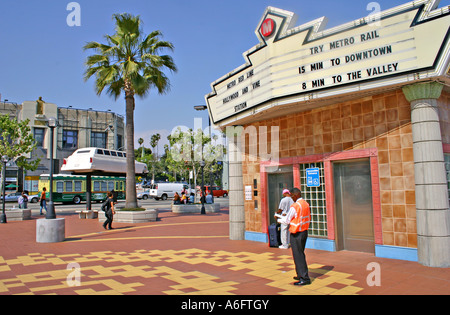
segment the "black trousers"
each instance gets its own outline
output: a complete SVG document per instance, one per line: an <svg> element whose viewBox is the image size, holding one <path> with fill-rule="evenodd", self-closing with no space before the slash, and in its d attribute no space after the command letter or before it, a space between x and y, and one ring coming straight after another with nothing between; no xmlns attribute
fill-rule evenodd
<svg viewBox="0 0 450 315"><path fill-rule="evenodd" d="M112 227L111 224L112 226L113 219L113 215L112 211L109 210L105 212L106 221L105 221L103 225L106 229L107 224L109 229L113 228Z"/></svg>
<svg viewBox="0 0 450 315"><path fill-rule="evenodd" d="M294 261L298 278L301 280L310 281L308 273L308 268L305 255L305 249L306 243L308 236L308 230L290 235L290 239L293 256Z"/></svg>

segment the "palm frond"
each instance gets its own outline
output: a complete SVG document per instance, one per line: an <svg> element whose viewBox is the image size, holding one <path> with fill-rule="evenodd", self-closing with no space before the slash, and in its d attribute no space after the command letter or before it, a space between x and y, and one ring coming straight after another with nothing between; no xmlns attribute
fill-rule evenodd
<svg viewBox="0 0 450 315"><path fill-rule="evenodd" d="M161 94L166 93L170 88L169 80L163 71L167 69L173 72L178 71L171 56L167 55L159 55L160 50L167 49L173 51L174 47L170 42L160 40L162 33L156 30L144 37L142 30L142 22L140 17L126 13L112 15L116 25L115 34L104 36L106 43L90 42L83 46L84 50L93 50L95 53L87 57L85 64L86 68L84 75L85 82L95 75L96 80L95 88L99 96L106 88L108 94L116 99L125 91L125 82L127 82L127 90L141 97L146 96L153 87Z"/></svg>
<svg viewBox="0 0 450 315"><path fill-rule="evenodd" d="M88 57L85 64L88 66L93 66L97 64L105 64L109 63L109 59L108 56L102 55L98 55L98 54L96 55L92 55Z"/></svg>
<svg viewBox="0 0 450 315"><path fill-rule="evenodd" d="M155 54L161 50L162 49L166 48L172 51L174 50L174 48L173 44L167 41L157 41L152 47L152 48L151 52Z"/></svg>
<svg viewBox="0 0 450 315"><path fill-rule="evenodd" d="M136 75L131 78L131 82L133 86L136 95L137 95L142 98L146 97L150 91L150 83L144 76L140 75Z"/></svg>
<svg viewBox="0 0 450 315"><path fill-rule="evenodd" d="M123 79L122 78L118 80L109 85L107 90L107 94L114 98L116 100L119 98L123 91L125 84Z"/></svg>
<svg viewBox="0 0 450 315"><path fill-rule="evenodd" d="M172 57L168 55L163 55L159 57L163 60L164 67L165 67L172 71L176 73L178 70L176 66Z"/></svg>
<svg viewBox="0 0 450 315"><path fill-rule="evenodd" d="M164 94L170 91L170 82L166 75L163 72L156 68L146 68L144 72L144 77L151 85L157 89L159 94Z"/></svg>

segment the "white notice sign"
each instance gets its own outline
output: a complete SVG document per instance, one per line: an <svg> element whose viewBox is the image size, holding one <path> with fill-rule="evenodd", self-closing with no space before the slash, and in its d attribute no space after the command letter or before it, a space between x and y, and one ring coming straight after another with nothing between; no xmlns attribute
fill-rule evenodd
<svg viewBox="0 0 450 315"><path fill-rule="evenodd" d="M245 200L247 201L251 201L252 199L252 186L245 186Z"/></svg>

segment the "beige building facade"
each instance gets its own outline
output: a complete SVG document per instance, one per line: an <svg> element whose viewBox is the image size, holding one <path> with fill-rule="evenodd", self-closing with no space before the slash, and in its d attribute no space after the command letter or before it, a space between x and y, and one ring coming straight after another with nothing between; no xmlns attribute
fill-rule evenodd
<svg viewBox="0 0 450 315"><path fill-rule="evenodd" d="M19 190L27 190L31 193L38 191L39 175L50 173L50 130L47 126L48 119L52 117L57 119L58 123L54 133L54 150L53 155L55 173L59 173L64 159L71 155L77 148L92 147L98 147L116 150L124 150L125 132L124 117L110 111L98 111L91 109L78 109L71 107L59 107L55 104L46 102L40 98L35 101L26 101L21 104L6 102L0 103L0 112L22 121L28 119L30 127L38 147L26 157L32 160L40 158L41 162L36 171L28 171L19 169L13 164L7 167L7 179L9 184L17 185Z"/></svg>

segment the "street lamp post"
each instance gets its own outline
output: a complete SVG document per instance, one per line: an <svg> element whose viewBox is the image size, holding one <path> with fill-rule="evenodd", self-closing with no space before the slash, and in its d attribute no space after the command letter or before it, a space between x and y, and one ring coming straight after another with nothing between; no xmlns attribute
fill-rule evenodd
<svg viewBox="0 0 450 315"><path fill-rule="evenodd" d="M39 243L52 243L63 242L65 239L65 218L56 218L56 217L53 199L53 184L54 162L53 156L54 150L54 130L58 125L57 119L52 117L47 120L46 124L50 129L50 178L49 197L49 201L47 207L47 211L45 219L38 219L36 222L36 241Z"/></svg>
<svg viewBox="0 0 450 315"><path fill-rule="evenodd" d="M204 202L205 202L205 194L204 177L204 170L205 162L203 159L200 164L201 168L202 180L202 185L201 189L202 191L201 202L202 206L201 209L201 213L202 215L206 214Z"/></svg>
<svg viewBox="0 0 450 315"><path fill-rule="evenodd" d="M53 155L54 149L54 129L57 127L58 123L56 118L52 117L50 117L49 119L48 117L47 125L50 129L50 177L49 198L48 207L46 215L46 219L56 219L56 215L54 206L53 197L53 185L54 163Z"/></svg>
<svg viewBox="0 0 450 315"><path fill-rule="evenodd" d="M214 203L213 188L213 181L212 170L213 166L211 164L210 179L209 193L211 196L212 203ZM194 106L194 109L198 111L208 110L206 105L196 105L198 106ZM210 140L211 147L212 145L212 136L211 123L211 119L208 115L209 126ZM203 156L203 151L202 154Z"/></svg>
<svg viewBox="0 0 450 315"><path fill-rule="evenodd" d="M9 159L8 156L4 155L6 156L2 156L1 160L3 164L2 167L2 193L3 197L2 202L2 213L0 217L0 223L7 223L7 219L5 211L5 195L6 175L6 165Z"/></svg>

